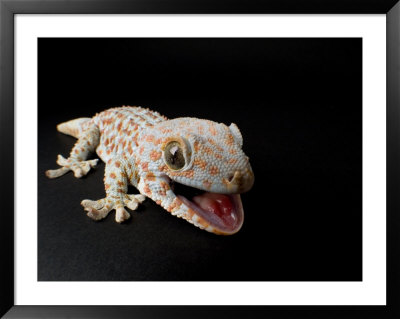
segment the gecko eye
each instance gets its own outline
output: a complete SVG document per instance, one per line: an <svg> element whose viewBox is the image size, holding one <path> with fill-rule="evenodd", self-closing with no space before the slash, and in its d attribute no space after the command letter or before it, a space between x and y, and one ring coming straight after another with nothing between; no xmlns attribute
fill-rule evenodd
<svg viewBox="0 0 400 319"><path fill-rule="evenodd" d="M164 159L169 168L173 170L178 170L182 169L185 165L185 158L183 152L182 146L177 142L173 141L169 143L165 146L164 153Z"/></svg>

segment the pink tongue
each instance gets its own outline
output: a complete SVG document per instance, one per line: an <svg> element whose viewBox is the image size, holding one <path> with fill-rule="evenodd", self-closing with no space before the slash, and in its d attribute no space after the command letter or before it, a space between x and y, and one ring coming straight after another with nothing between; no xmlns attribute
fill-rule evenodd
<svg viewBox="0 0 400 319"><path fill-rule="evenodd" d="M212 213L216 215L223 220L225 224L233 225L237 222L237 218L235 214L233 205L230 197L222 194L210 193L204 193L204 194L196 196L192 199L196 204L206 211Z"/></svg>

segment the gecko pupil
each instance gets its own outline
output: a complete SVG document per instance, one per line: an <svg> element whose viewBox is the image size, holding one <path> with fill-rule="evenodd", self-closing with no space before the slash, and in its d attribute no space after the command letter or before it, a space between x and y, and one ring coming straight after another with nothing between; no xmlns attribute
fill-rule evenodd
<svg viewBox="0 0 400 319"><path fill-rule="evenodd" d="M177 142L170 142L166 147L164 151L164 156L166 163L170 168L174 170L178 170L184 167L185 163L185 158L184 158L182 149L179 143Z"/></svg>

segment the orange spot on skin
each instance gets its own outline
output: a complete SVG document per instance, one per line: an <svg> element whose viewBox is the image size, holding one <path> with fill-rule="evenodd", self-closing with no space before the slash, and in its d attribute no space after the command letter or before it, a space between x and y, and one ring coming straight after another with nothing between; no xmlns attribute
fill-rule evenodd
<svg viewBox="0 0 400 319"><path fill-rule="evenodd" d="M161 200L157 200L156 203L159 205L161 205Z"/></svg>
<svg viewBox="0 0 400 319"><path fill-rule="evenodd" d="M182 201L180 200L181 199L175 198L171 204L167 209L167 211L172 212L176 211L182 204Z"/></svg>
<svg viewBox="0 0 400 319"><path fill-rule="evenodd" d="M133 148L132 150L131 145L129 145L127 150L130 155L132 155L133 151Z"/></svg>
<svg viewBox="0 0 400 319"><path fill-rule="evenodd" d="M228 160L228 163L231 164L236 164L238 160L236 158L232 158Z"/></svg>
<svg viewBox="0 0 400 319"><path fill-rule="evenodd" d="M123 187L126 185L121 181L117 181L118 186Z"/></svg>
<svg viewBox="0 0 400 319"><path fill-rule="evenodd" d="M204 170L206 168L207 164L207 162L203 160L199 159L195 159L194 161L194 165L198 167L202 170Z"/></svg>
<svg viewBox="0 0 400 319"><path fill-rule="evenodd" d="M169 184L163 181L160 182L160 187L164 190L166 191L170 189L169 185L167 185Z"/></svg>
<svg viewBox="0 0 400 319"><path fill-rule="evenodd" d="M162 130L161 128L161 132L166 135L167 134L171 133L173 131L170 129L163 128Z"/></svg>
<svg viewBox="0 0 400 319"><path fill-rule="evenodd" d="M234 139L232 135L228 135L228 136L226 140L226 144L230 146L234 144Z"/></svg>
<svg viewBox="0 0 400 319"><path fill-rule="evenodd" d="M215 125L210 125L209 129L209 133L210 131L211 135L216 136L217 134L217 132L214 126Z"/></svg>
<svg viewBox="0 0 400 319"><path fill-rule="evenodd" d="M209 138L206 140L212 145L216 145L216 143L213 139Z"/></svg>
<svg viewBox="0 0 400 319"><path fill-rule="evenodd" d="M122 122L120 122L117 127L117 130L120 131L122 127Z"/></svg>
<svg viewBox="0 0 400 319"><path fill-rule="evenodd" d="M204 220L204 219L199 216L197 217L199 217L197 223L204 227L205 228L207 228L209 225L209 223Z"/></svg>
<svg viewBox="0 0 400 319"><path fill-rule="evenodd" d="M150 189L147 184L143 187L143 189L146 195L147 194L148 196L152 196L150 195L152 194Z"/></svg>
<svg viewBox="0 0 400 319"><path fill-rule="evenodd" d="M145 141L150 143L154 141L155 138L154 135L148 135L145 137Z"/></svg>
<svg viewBox="0 0 400 319"><path fill-rule="evenodd" d="M164 172L168 170L167 166L164 164L165 165L160 165L158 168L160 172Z"/></svg>
<svg viewBox="0 0 400 319"><path fill-rule="evenodd" d="M141 146L139 149L139 154L142 155L144 151L144 146Z"/></svg>
<svg viewBox="0 0 400 319"><path fill-rule="evenodd" d="M109 176L111 177L109 178L115 179L116 177L115 173L112 172Z"/></svg>
<svg viewBox="0 0 400 319"><path fill-rule="evenodd" d="M229 148L229 153L233 155L236 155L237 153L235 149L231 148L230 150Z"/></svg>
<svg viewBox="0 0 400 319"><path fill-rule="evenodd" d="M103 152L102 150L99 150L98 153L99 157Z"/></svg>
<svg viewBox="0 0 400 319"><path fill-rule="evenodd" d="M213 155L213 153L214 153L212 149L208 147L203 147L202 151L207 154L209 155Z"/></svg>
<svg viewBox="0 0 400 319"><path fill-rule="evenodd" d="M150 173L146 175L146 180L149 181L155 181L156 180L155 176L151 173Z"/></svg>
<svg viewBox="0 0 400 319"><path fill-rule="evenodd" d="M218 153L217 153L213 155L216 157L214 158L221 159L222 159L222 155Z"/></svg>
<svg viewBox="0 0 400 319"><path fill-rule="evenodd" d="M75 149L74 153L75 152L77 155L79 153L78 149Z"/></svg>
<svg viewBox="0 0 400 319"><path fill-rule="evenodd" d="M216 175L220 172L219 171L218 167L215 166L211 166L209 170L209 173L212 175Z"/></svg>
<svg viewBox="0 0 400 319"><path fill-rule="evenodd" d="M108 154L106 155L110 155L111 151L110 149L107 149L106 153Z"/></svg>
<svg viewBox="0 0 400 319"><path fill-rule="evenodd" d="M165 195L166 197L166 191L164 189L160 189L158 192L159 195L164 197Z"/></svg>
<svg viewBox="0 0 400 319"><path fill-rule="evenodd" d="M118 169L121 165L122 164L118 161L117 162L116 160L115 165Z"/></svg>
<svg viewBox="0 0 400 319"><path fill-rule="evenodd" d="M189 219L192 219L193 215L197 214L194 212L196 211L194 211L190 208L189 207L188 212L187 214Z"/></svg>
<svg viewBox="0 0 400 319"><path fill-rule="evenodd" d="M109 143L109 139L108 138L104 141L104 145L107 146Z"/></svg>
<svg viewBox="0 0 400 319"><path fill-rule="evenodd" d="M196 152L200 150L200 143L197 141L195 141L194 144L194 148Z"/></svg>
<svg viewBox="0 0 400 319"><path fill-rule="evenodd" d="M143 170L144 171L148 171L148 164L149 163L145 162L141 164L141 166Z"/></svg>
<svg viewBox="0 0 400 319"><path fill-rule="evenodd" d="M180 172L174 172L173 176L174 175L179 176L183 176L189 178L193 178L194 174L194 170L186 170L188 171Z"/></svg>
<svg viewBox="0 0 400 319"><path fill-rule="evenodd" d="M105 188L106 190L110 188L110 185L109 184L105 184Z"/></svg>
<svg viewBox="0 0 400 319"><path fill-rule="evenodd" d="M204 181L203 182L203 186L208 189L210 189L212 185L212 183L210 181L206 180Z"/></svg>
<svg viewBox="0 0 400 319"><path fill-rule="evenodd" d="M154 150L153 151L152 150L150 154L150 158L152 161L156 161L160 159L162 154L160 154L162 153Z"/></svg>

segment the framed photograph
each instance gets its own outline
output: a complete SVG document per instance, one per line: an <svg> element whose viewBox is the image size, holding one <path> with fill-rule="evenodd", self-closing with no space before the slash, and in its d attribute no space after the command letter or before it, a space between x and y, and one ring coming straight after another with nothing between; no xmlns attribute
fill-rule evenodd
<svg viewBox="0 0 400 319"><path fill-rule="evenodd" d="M2 202L2 314L5 318L96 317L102 318L211 316L228 318L261 317L333 317L391 318L400 315L398 303L398 251L399 133L399 78L400 6L396 1L340 2L325 4L310 2L235 2L230 5L180 2L129 2L1 1L1 103L0 114Z"/></svg>

